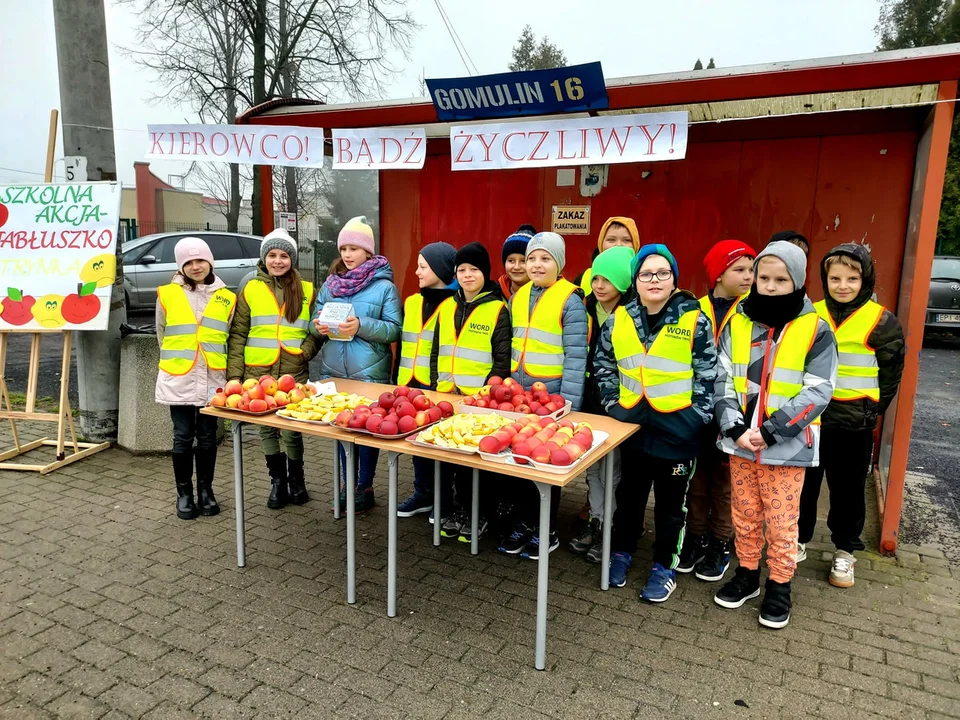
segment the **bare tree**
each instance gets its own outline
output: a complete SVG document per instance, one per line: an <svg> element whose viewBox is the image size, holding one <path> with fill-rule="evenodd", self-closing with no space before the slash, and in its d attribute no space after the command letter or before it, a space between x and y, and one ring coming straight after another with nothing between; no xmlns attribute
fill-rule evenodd
<svg viewBox="0 0 960 720"><path fill-rule="evenodd" d="M220 122L235 122L239 108L258 106L274 98L306 96L325 101L332 99L360 99L382 94L383 82L395 72L386 55L393 49L406 55L416 25L405 8L405 0L117 0L141 11L136 45L126 49L139 63L157 72L163 89L157 97L187 104L205 118ZM261 228L259 175L255 167L252 181L254 229ZM239 176L231 182L231 206L239 206ZM295 204L296 184L287 190L287 199Z"/></svg>

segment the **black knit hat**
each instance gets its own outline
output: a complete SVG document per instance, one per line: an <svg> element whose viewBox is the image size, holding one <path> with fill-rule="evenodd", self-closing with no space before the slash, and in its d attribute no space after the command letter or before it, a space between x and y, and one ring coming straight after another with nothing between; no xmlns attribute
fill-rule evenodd
<svg viewBox="0 0 960 720"><path fill-rule="evenodd" d="M784 230L773 234L768 244L775 242L789 242L796 245L801 242L805 255L809 255L810 244L808 239L801 234L793 230Z"/></svg>
<svg viewBox="0 0 960 720"><path fill-rule="evenodd" d="M465 263L475 266L481 271L486 282L490 279L491 265L489 254L485 246L479 242L472 242L457 250L455 261L455 266Z"/></svg>
<svg viewBox="0 0 960 720"><path fill-rule="evenodd" d="M525 255L526 248L529 241L536 233L535 229L531 224L522 225L512 234L505 240L502 249L502 261L505 265L506 258L512 254L518 254Z"/></svg>

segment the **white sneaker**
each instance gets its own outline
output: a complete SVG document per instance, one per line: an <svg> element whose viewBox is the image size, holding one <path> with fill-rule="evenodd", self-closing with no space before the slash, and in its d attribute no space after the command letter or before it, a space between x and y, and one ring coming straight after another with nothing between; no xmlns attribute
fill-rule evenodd
<svg viewBox="0 0 960 720"><path fill-rule="evenodd" d="M854 569L855 559L853 555L845 551L838 550L834 553L831 571L829 577L829 583L834 586L844 588L852 587L854 584Z"/></svg>
<svg viewBox="0 0 960 720"><path fill-rule="evenodd" d="M807 558L806 543L797 543L797 550L796 563L804 562Z"/></svg>

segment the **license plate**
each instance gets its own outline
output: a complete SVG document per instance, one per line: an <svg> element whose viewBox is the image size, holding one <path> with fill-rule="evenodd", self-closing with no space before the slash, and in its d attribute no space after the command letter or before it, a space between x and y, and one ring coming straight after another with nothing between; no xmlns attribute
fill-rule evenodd
<svg viewBox="0 0 960 720"><path fill-rule="evenodd" d="M936 314L937 322L960 323L960 314Z"/></svg>

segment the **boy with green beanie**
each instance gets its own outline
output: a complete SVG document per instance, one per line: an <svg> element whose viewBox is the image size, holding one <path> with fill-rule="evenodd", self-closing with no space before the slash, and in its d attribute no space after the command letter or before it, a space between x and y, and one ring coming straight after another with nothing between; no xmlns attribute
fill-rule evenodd
<svg viewBox="0 0 960 720"><path fill-rule="evenodd" d="M593 360L602 328L610 316L622 302L631 284L631 262L635 254L632 247L618 246L603 251L594 259L591 269L591 293L586 299L585 303L589 321L589 344L587 362L587 376L584 389L583 412L605 415L592 375ZM571 540L567 546L572 552L585 555L587 562L599 564L602 558L602 520L604 512L604 482L601 472L601 464L597 463L587 469L589 519L579 535ZM620 479L620 454L618 449L610 453L614 463L614 491Z"/></svg>

